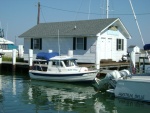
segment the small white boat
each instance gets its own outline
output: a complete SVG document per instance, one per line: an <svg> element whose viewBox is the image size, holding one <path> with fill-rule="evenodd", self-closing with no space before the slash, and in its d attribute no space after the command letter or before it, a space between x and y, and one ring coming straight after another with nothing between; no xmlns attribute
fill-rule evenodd
<svg viewBox="0 0 150 113"><path fill-rule="evenodd" d="M107 73L106 77L103 79L101 79L95 78L95 82L96 81L94 85L96 90L101 90L105 88L105 91L112 93L117 97L122 98L136 100L141 101L150 102L150 70L149 72L150 67L149 65L145 65L145 60L150 58L148 57L150 56L144 57L142 57L143 60L142 65L143 63L142 70L139 64L140 69L136 73L135 68L135 51L131 52L131 61L134 65L134 68L132 68L132 72L130 74L129 70L125 70L119 71L115 70L111 72ZM144 47L144 50L150 50L150 44L146 44ZM107 84L107 87L103 87L106 86Z"/></svg>
<svg viewBox="0 0 150 113"><path fill-rule="evenodd" d="M86 67L79 67L76 62L77 59L69 56L58 56L58 54L53 52L51 53L41 53L37 54L37 59L43 59L47 61L47 67L44 68L44 65L42 68L42 65L35 65L34 69L30 70L29 69L29 74L32 80L33 79L43 80L52 81L67 82L71 82L88 81L92 81L96 77L98 70L90 70Z"/></svg>
<svg viewBox="0 0 150 113"><path fill-rule="evenodd" d="M17 49L18 47L14 44L15 43L9 40L6 40L4 37L4 31L1 27L0 29L0 52L8 53L12 53L13 48L14 49Z"/></svg>
<svg viewBox="0 0 150 113"><path fill-rule="evenodd" d="M141 101L150 102L150 75L149 73L133 74L126 73L126 74L124 73L129 71L125 70L119 71L116 70L109 73L107 73L106 77L103 79L95 79L96 83L93 85L95 89L95 90L100 91L106 91L110 93L113 93L115 97L128 99Z"/></svg>
<svg viewBox="0 0 150 113"><path fill-rule="evenodd" d="M150 102L150 74L146 74L147 73L143 74L138 74L132 75L132 78L125 79L119 80L117 82L115 89L110 89L106 91L113 93L114 93L115 97L117 97L122 98L135 100L142 101Z"/></svg>

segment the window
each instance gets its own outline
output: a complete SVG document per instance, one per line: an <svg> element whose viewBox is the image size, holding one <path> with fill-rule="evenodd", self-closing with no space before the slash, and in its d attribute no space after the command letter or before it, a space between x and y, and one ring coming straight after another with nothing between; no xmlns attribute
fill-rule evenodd
<svg viewBox="0 0 150 113"><path fill-rule="evenodd" d="M122 39L117 39L117 45L116 49L119 50L124 50L124 40Z"/></svg>
<svg viewBox="0 0 150 113"><path fill-rule="evenodd" d="M83 50L85 48L83 48L84 46L84 42L83 38L77 38L77 43L76 41L77 48L75 49L79 50Z"/></svg>
<svg viewBox="0 0 150 113"><path fill-rule="evenodd" d="M42 47L42 39L40 38L33 39L32 37L31 42L31 49L40 49L41 51Z"/></svg>
<svg viewBox="0 0 150 113"><path fill-rule="evenodd" d="M75 60L64 60L65 65L66 67L77 66L77 64Z"/></svg>
<svg viewBox="0 0 150 113"><path fill-rule="evenodd" d="M85 36L84 38L82 37L79 38L75 37L73 39L73 50L86 50L87 46L86 48L87 44L87 38Z"/></svg>
<svg viewBox="0 0 150 113"><path fill-rule="evenodd" d="M60 61L53 61L52 64L53 67L63 67L62 62Z"/></svg>
<svg viewBox="0 0 150 113"><path fill-rule="evenodd" d="M4 44L0 44L0 49L7 50L8 49L8 45Z"/></svg>

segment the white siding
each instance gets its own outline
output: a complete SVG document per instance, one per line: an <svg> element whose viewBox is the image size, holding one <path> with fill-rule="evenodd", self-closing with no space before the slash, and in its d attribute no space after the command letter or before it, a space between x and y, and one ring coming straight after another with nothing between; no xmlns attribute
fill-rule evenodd
<svg viewBox="0 0 150 113"><path fill-rule="evenodd" d="M76 61L83 63L95 63L95 61L97 61L101 59L112 59L113 61L117 61L121 60L122 56L127 54L127 40L118 29L118 31L107 30L107 28L105 32L104 30L102 34L98 33L98 38L95 33L95 37L87 37L87 50L74 50L73 49L73 36L71 37L61 37L59 38L60 50L60 54L62 55L66 55L68 54L68 50L73 50L74 58L75 56L78 60ZM42 50L33 50L34 54L38 54L37 53L42 51L43 52L48 52L48 50L52 50L55 52L59 52L58 39L57 37L49 38L45 38L39 37L42 38ZM24 53L27 55L31 45L31 39L29 38L24 38ZM117 45L116 39L124 39L124 50L122 50L118 51L116 48L116 43ZM99 59L96 60L96 55ZM97 53L95 52L97 51ZM119 26L118 27L119 29ZM97 50L96 49L97 47Z"/></svg>
<svg viewBox="0 0 150 113"><path fill-rule="evenodd" d="M30 48L31 43L31 39L27 38L24 38L24 54L28 54L28 52Z"/></svg>
<svg viewBox="0 0 150 113"><path fill-rule="evenodd" d="M96 43L95 45L96 39L95 37L87 37L87 50L75 50L73 51L74 57L78 59L77 62L88 63L95 63L95 49ZM53 50L53 52L59 52L58 43L58 38L54 37L55 38L43 38L42 41L42 50L33 50L34 54L36 55L37 53L42 51L43 52L48 52L48 50ZM61 37L60 39L59 37L60 50L60 54L62 55L66 55L68 54L68 50L73 50L73 37ZM24 41L25 45L24 52L25 56L24 54L24 58L25 60L29 59L27 58L31 43L31 39L26 39L25 37Z"/></svg>
<svg viewBox="0 0 150 113"><path fill-rule="evenodd" d="M76 57L78 59L77 62L86 63L95 63L95 57L96 59L95 55L96 49L95 51L96 47L96 37L87 37L87 50L74 50L74 57Z"/></svg>
<svg viewBox="0 0 150 113"><path fill-rule="evenodd" d="M110 54L109 52L108 54L106 48L107 50L109 46L110 47L109 45L108 47L109 41L107 40L112 39L111 42L112 40L111 44L112 42L111 47L112 47L111 50L112 58L111 58L113 61L117 61L121 60L122 56L122 55L126 55L127 53L127 40L119 31L115 31L117 32L113 34L109 34L107 30L106 32L101 35L101 39L105 38L106 41L104 42L106 42L105 47L102 48L105 49L105 52L102 52L100 53L102 57L100 58L105 59L103 58L108 59L110 59ZM116 43L117 45L116 39L124 39L124 50L117 51L119 50L116 49Z"/></svg>

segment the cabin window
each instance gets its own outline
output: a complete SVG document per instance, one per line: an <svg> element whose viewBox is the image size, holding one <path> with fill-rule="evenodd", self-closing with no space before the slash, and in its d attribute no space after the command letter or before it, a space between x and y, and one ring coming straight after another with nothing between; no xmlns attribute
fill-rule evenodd
<svg viewBox="0 0 150 113"><path fill-rule="evenodd" d="M75 60L64 60L65 65L66 67L75 66L76 64Z"/></svg>
<svg viewBox="0 0 150 113"><path fill-rule="evenodd" d="M42 48L42 39L41 38L37 38L35 39L31 39L31 49L37 49L41 50Z"/></svg>
<svg viewBox="0 0 150 113"><path fill-rule="evenodd" d="M0 44L0 49L7 50L8 49L8 45L4 44Z"/></svg>
<svg viewBox="0 0 150 113"><path fill-rule="evenodd" d="M55 67L63 67L62 62L60 61L53 61L52 66Z"/></svg>
<svg viewBox="0 0 150 113"><path fill-rule="evenodd" d="M73 50L86 50L87 49L86 45L87 47L87 37L74 37L73 40Z"/></svg>
<svg viewBox="0 0 150 113"><path fill-rule="evenodd" d="M124 39L117 39L117 45L116 49L119 50L124 50Z"/></svg>

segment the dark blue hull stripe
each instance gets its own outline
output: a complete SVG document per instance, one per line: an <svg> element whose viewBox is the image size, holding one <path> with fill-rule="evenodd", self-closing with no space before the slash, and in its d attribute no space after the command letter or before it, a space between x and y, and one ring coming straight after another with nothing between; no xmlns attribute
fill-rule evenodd
<svg viewBox="0 0 150 113"><path fill-rule="evenodd" d="M66 77L71 76L69 77L73 76L71 77L76 76L83 76L84 74L88 74L90 73L86 73L72 74L50 74L36 73L32 72L34 73L29 72L35 76L42 76L55 77Z"/></svg>

